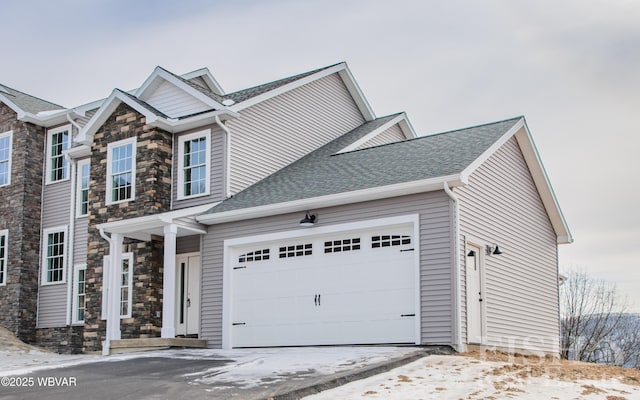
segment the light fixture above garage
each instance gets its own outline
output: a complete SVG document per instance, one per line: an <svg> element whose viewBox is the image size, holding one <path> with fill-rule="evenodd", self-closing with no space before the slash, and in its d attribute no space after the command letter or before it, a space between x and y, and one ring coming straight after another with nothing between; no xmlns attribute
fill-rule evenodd
<svg viewBox="0 0 640 400"><path fill-rule="evenodd" d="M305 227L309 227L314 226L315 222L316 222L317 216L314 214L312 214L308 211L307 211L304 218L300 221L300 225Z"/></svg>

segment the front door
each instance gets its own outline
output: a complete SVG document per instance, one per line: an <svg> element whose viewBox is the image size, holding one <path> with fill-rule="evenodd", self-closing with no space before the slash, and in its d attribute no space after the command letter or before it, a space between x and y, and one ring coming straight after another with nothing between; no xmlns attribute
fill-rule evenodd
<svg viewBox="0 0 640 400"><path fill-rule="evenodd" d="M177 259L176 296L176 335L180 336L193 335L198 335L200 322L200 276L201 258L199 254L190 254L186 255L178 255Z"/></svg>
<svg viewBox="0 0 640 400"><path fill-rule="evenodd" d="M467 342L471 344L483 344L483 297L481 281L482 277L482 256L480 247L469 244L467 244L466 265L467 322Z"/></svg>

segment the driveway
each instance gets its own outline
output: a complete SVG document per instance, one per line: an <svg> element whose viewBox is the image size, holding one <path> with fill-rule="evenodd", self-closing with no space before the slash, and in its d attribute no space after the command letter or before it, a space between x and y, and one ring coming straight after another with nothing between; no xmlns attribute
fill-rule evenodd
<svg viewBox="0 0 640 400"><path fill-rule="evenodd" d="M18 371L19 375L3 377L0 395L2 399L46 399L50 400L87 399L174 399L178 398L199 399L265 399L271 397L296 398L357 379L373 375L414 360L425 355L425 349L410 347L307 347L301 348L240 349L228 350L164 350L107 357L93 358L88 362L51 369L37 369L30 372Z"/></svg>

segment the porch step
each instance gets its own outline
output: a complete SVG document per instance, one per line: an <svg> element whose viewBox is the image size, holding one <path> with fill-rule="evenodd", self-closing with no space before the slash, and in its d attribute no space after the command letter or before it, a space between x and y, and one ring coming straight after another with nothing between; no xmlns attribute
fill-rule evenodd
<svg viewBox="0 0 640 400"><path fill-rule="evenodd" d="M187 338L143 338L139 339L125 339L112 341L110 345L110 354L116 354L130 352L163 349L173 347L206 348L206 340Z"/></svg>

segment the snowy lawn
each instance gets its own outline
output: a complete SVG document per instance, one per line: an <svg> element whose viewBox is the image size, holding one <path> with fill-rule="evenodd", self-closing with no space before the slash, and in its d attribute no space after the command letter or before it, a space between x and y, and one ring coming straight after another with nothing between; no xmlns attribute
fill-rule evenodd
<svg viewBox="0 0 640 400"><path fill-rule="evenodd" d="M307 397L304 400L355 399L415 400L424 399L506 399L511 398L536 400L545 399L592 399L623 400L640 399L640 371L546 359L522 358L505 356L505 360L490 361L485 357L476 354L472 357L458 356L430 356L381 374Z"/></svg>

